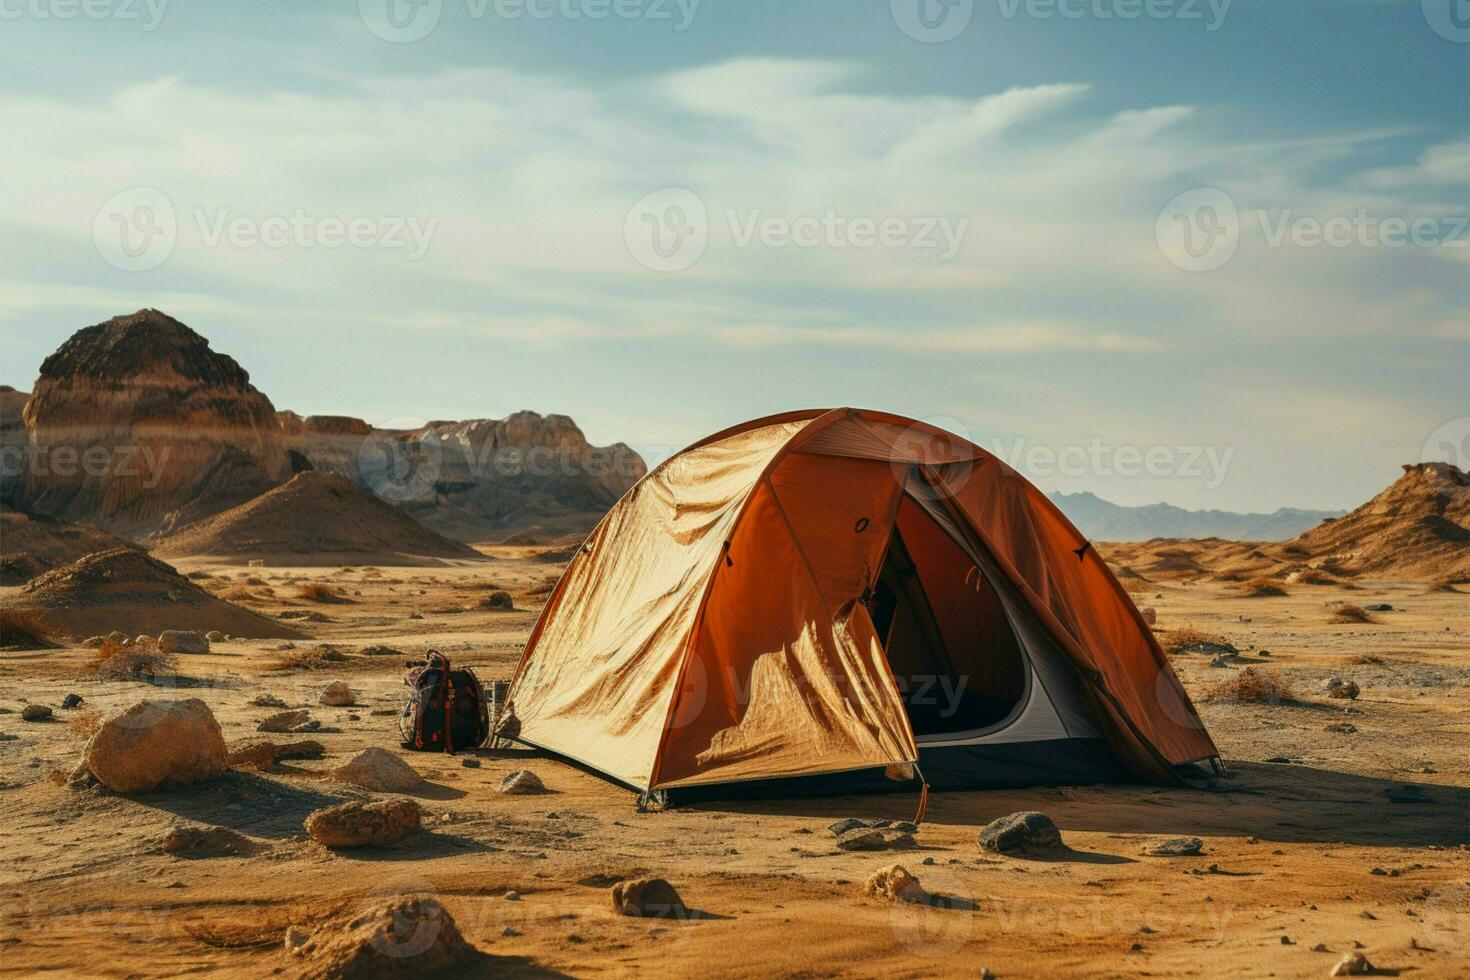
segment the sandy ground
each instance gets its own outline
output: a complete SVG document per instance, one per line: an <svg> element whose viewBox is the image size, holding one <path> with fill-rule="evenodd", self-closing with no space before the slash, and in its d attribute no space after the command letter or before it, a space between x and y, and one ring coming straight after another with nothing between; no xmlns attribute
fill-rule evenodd
<svg viewBox="0 0 1470 980"><path fill-rule="evenodd" d="M1228 637L1258 669L1277 669L1298 694L1282 705L1201 702L1202 713L1231 770L1215 791L1099 786L934 794L915 850L892 854L838 852L825 826L839 816L913 817L914 794L709 805L639 814L632 793L558 761L525 751L478 751L478 769L445 755L402 754L431 781L419 795L427 830L392 848L332 854L304 837L302 819L315 808L370 794L324 776L363 746L395 749L403 661L435 645L488 680L508 677L539 607L528 591L558 570L520 549L500 548L489 565L379 570L179 566L216 575L200 583L269 615L310 609L331 621L291 621L346 652L385 643L403 654L348 658L319 670L272 670L280 641L225 642L206 655L182 657L179 690L87 678L85 649L0 654L1 731L19 738L0 743L0 973L68 976L291 975L300 968L280 943L287 925L308 926L390 894L435 892L500 975L529 976L657 973L721 976L994 976L1319 977L1357 946L1389 976L1470 976L1470 596L1359 581L1364 591L1296 586L1288 597L1245 599L1218 585L1161 585L1137 597L1158 610L1160 628L1187 625ZM329 755L268 774L237 772L203 785L130 798L60 786L51 775L74 767L90 714L146 696L199 696L211 704L230 742L246 738L270 710L246 703L263 691L314 710ZM979 852L975 834L988 820L1021 809L1042 809L1060 825L1070 850L1046 860L1003 858ZM690 921L624 919L611 913L608 882L642 872L666 876L703 915ZM235 828L260 845L252 856L186 860L160 852L163 833L181 819ZM863 878L898 859L932 891L974 901L975 909L885 905L861 895ZM1196 698L1237 668L1210 667L1208 656L1180 655L1175 664ZM1379 625L1330 625L1328 602L1391 602ZM1140 856L1147 840L1178 834L1205 838L1204 856L1168 859ZM553 792L535 797L499 795L499 779L519 767L536 770ZM87 703L47 724L20 721L27 700L56 706L71 691ZM296 599L294 580L342 585L350 603L319 604ZM320 688L340 677L360 691L360 708L317 706ZM1323 697L1319 683L1332 674L1353 677L1364 691L1351 706ZM518 612L467 611L492 584L516 592ZM1424 802L1394 802L1389 794L1407 783L1424 788ZM1352 734L1324 730L1341 721L1357 726Z"/></svg>

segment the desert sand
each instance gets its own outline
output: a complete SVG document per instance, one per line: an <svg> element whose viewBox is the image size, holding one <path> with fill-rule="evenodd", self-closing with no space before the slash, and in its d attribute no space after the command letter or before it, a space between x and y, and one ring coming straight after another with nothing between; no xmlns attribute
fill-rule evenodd
<svg viewBox="0 0 1470 980"><path fill-rule="evenodd" d="M1229 774L1204 790L1115 785L933 794L913 850L841 852L826 827L843 816L913 818L915 794L714 803L639 813L633 793L564 762L524 749L483 749L454 756L400 750L394 716L403 699L403 662L436 647L489 680L508 678L566 550L483 546L484 559L431 567L248 565L200 558L175 561L196 586L308 634L306 639L230 640L178 659L177 673L150 681L98 680L86 666L95 651L78 646L0 654L0 753L0 895L0 971L22 976L300 975L307 967L282 944L288 929L325 930L396 895L435 895L484 959L461 975L623 975L980 976L1320 977L1355 949L1388 975L1452 978L1470 971L1470 681L1466 594L1408 581L1355 580L1354 586L1291 584L1282 596L1245 598L1237 584L1199 579L1129 582L1138 604L1155 608L1162 640L1190 629L1241 651L1224 666L1211 666L1215 647L1172 657L1224 756ZM148 697L204 699L233 746L278 708L250 704L264 693L321 721L322 758L284 761L271 772L234 770L201 784L128 796L64 785L100 713ZM331 852L303 832L308 813L347 800L407 797L422 805L424 827L396 845ZM990 820L1018 810L1043 810L1060 826L1067 849L1042 859L982 853L976 834ZM409 794L368 792L329 773L370 745L391 750L427 778ZM648 920L614 915L608 891L619 879L664 876L698 914ZM163 852L164 835L179 824L231 829L244 837L243 852L203 858ZM1245 669L1275 672L1294 692L1280 703L1233 703L1209 692ZM894 903L864 895L863 881L896 861L918 876L937 904ZM1203 838L1198 857L1144 857L1148 842L1185 835ZM1365 624L1335 624L1332 611L1343 602L1392 605ZM502 795L501 778L523 768L538 774L547 794ZM354 688L356 706L324 707L318 696L335 679ZM1320 685L1334 675L1361 685L1355 702L1328 698ZM57 708L50 722L24 722L19 713L29 701ZM494 589L512 592L514 611L481 608ZM59 708L69 692L85 699L76 709Z"/></svg>

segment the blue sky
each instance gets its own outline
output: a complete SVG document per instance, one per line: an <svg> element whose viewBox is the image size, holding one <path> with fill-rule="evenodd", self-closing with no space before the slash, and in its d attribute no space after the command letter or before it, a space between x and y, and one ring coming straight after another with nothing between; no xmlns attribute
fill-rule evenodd
<svg viewBox="0 0 1470 980"><path fill-rule="evenodd" d="M980 0L946 9L931 0L619 0L543 0L536 18L509 0L441 0L395 8L419 40L384 41L386 0L323 3L94 0L90 16L59 0L0 0L0 129L8 140L0 189L0 381L28 388L41 359L78 327L147 305L175 314L238 359L281 409L358 415L379 423L501 415L522 408L573 415L595 441L626 440L653 458L733 421L801 406L859 404L938 421L1010 457L1047 489L1090 490L1120 502L1246 509L1354 506L1439 442L1469 436L1470 302L1470 59L1459 0ZM970 19L947 41L906 34L920 1L940 31ZM140 256L116 251L133 218L156 232ZM650 235L694 230L673 258L648 250ZM334 244L321 222L359 223L358 241ZM1141 474L1118 455L1153 450L1161 465ZM1082 467L1047 462L1082 448L1092 453ZM862 233L887 221L887 241ZM1335 220L1343 239L1320 241Z"/></svg>

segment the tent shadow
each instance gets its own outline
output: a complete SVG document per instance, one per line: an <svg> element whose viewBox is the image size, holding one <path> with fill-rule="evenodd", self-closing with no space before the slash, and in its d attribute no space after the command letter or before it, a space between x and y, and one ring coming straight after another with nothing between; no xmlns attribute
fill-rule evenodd
<svg viewBox="0 0 1470 980"><path fill-rule="evenodd" d="M1339 843L1374 846L1455 846L1470 842L1470 833L1463 816L1470 808L1470 789L1353 774L1298 764L1230 762L1231 778L1216 780L1210 789L1124 784L930 792L926 820L935 823L978 827L1014 811L1041 810L1056 820L1066 834L1069 830L1145 836L1254 836L1264 841L1290 843ZM854 816L912 820L918 795L911 787L895 787L895 792L838 796L703 801L679 807L697 811L719 811L757 816L792 815L827 821Z"/></svg>

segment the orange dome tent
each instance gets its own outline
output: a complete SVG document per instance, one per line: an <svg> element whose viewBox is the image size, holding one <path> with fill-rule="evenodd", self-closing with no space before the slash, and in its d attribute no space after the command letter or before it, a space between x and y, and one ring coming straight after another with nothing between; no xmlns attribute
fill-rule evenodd
<svg viewBox="0 0 1470 980"><path fill-rule="evenodd" d="M788 777L818 777L827 789L865 787L915 765L936 788L1082 782L1123 777L1176 783L1176 766L1219 755L1189 699L1135 606L1088 542L1043 494L1002 461L962 438L919 422L875 411L840 409L786 413L726 429L673 456L643 478L605 517L569 564L538 620L511 683L497 735L557 753L648 794Z"/></svg>

